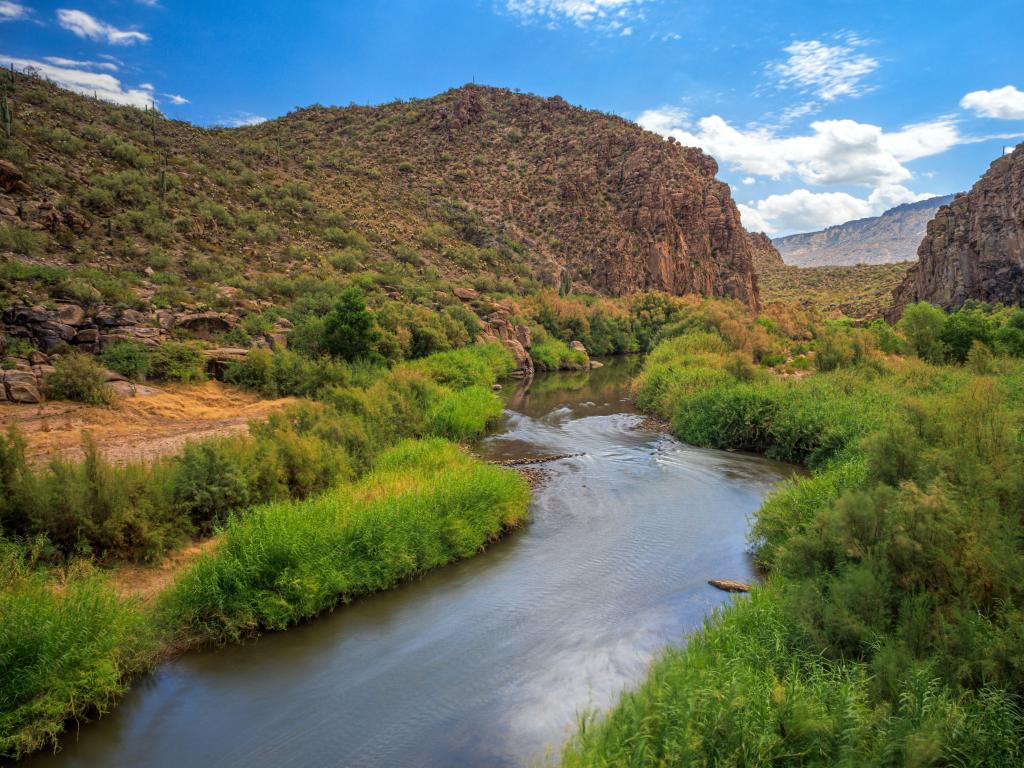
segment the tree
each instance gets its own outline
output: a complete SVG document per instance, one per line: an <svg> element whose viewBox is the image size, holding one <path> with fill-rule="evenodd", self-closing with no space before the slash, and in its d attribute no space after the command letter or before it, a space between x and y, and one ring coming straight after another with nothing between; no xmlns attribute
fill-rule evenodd
<svg viewBox="0 0 1024 768"><path fill-rule="evenodd" d="M943 362L945 355L945 346L940 338L946 319L945 313L940 309L926 302L909 305L905 310L900 325L916 355L935 364Z"/></svg>
<svg viewBox="0 0 1024 768"><path fill-rule="evenodd" d="M337 303L324 319L325 348L331 354L349 361L370 357L380 333L373 315L367 308L364 295L358 287L349 287L342 292Z"/></svg>

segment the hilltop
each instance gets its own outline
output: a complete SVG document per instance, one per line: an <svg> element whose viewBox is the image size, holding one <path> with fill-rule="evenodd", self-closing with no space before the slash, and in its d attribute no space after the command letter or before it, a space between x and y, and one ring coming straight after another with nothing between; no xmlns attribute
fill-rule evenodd
<svg viewBox="0 0 1024 768"><path fill-rule="evenodd" d="M20 75L5 85L14 106L13 135L0 141L0 259L0 290L9 306L57 299L95 306L247 312L290 304L327 284L357 282L369 293L430 305L453 284L504 295L525 294L545 286L617 296L647 289L734 297L753 307L759 303L749 244L727 185L716 180L717 164L702 152L664 140L623 119L570 106L564 101L469 84L429 99L366 107L308 107L254 127L205 129L137 109L115 106L65 91L39 79Z"/></svg>

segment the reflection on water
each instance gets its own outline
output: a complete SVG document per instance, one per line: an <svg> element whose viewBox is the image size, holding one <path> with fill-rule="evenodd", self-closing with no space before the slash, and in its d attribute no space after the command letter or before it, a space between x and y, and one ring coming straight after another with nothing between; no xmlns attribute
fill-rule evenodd
<svg viewBox="0 0 1024 768"><path fill-rule="evenodd" d="M549 465L550 481L535 494L532 523L479 557L448 567L399 589L356 602L312 623L247 644L181 657L140 682L112 715L82 728L78 740L67 738L62 754L32 760L33 765L96 766L392 766L522 765L559 746L584 708L607 706L622 688L639 680L655 651L697 627L710 610L731 598L705 584L709 577L752 579L752 566L744 552L747 521L768 489L791 470L756 457L696 449L641 427L628 401L628 380L637 361L624 359L588 374L543 376L526 387L506 386L507 417L503 431L478 446L491 459L576 453L581 455Z"/></svg>

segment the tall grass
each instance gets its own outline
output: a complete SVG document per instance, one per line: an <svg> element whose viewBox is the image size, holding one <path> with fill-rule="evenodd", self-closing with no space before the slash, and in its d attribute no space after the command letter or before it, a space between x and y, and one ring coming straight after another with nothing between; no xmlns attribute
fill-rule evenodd
<svg viewBox="0 0 1024 768"><path fill-rule="evenodd" d="M415 575L478 552L504 530L519 524L527 513L528 489L524 480L514 472L480 463L448 442L433 440L404 442L381 455L375 470L354 486L339 487L311 500L272 504L231 519L223 531L224 543L203 558L161 599L160 610L163 622L183 633L183 642L225 642L265 629L280 629L358 596L387 589Z"/></svg>
<svg viewBox="0 0 1024 768"><path fill-rule="evenodd" d="M644 684L624 694L606 717L584 717L575 738L565 747L561 764L567 768L617 766L799 766L862 768L872 766L1018 766L1024 758L1024 722L1017 697L993 687L957 697L923 665L913 667L904 678L891 706L878 708L870 691L870 671L864 664L832 662L808 650L805 641L787 620L772 590L754 591L749 599L732 605L707 622L684 648L671 649L655 662Z"/></svg>
<svg viewBox="0 0 1024 768"><path fill-rule="evenodd" d="M120 600L100 573L81 561L56 574L33 566L33 553L0 541L0 691L0 754L19 756L55 743L68 717L87 717L106 712L126 689L131 675L148 666L158 646L154 631L136 604Z"/></svg>

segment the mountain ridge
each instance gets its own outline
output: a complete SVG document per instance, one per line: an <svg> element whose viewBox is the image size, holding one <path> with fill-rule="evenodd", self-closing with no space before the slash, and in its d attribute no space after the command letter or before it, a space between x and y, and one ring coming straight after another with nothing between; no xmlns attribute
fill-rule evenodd
<svg viewBox="0 0 1024 768"><path fill-rule="evenodd" d="M951 194L910 203L905 203L887 210L878 216L856 219L813 232L799 233L772 239L784 261L791 266L851 266L857 264L883 264L914 260L928 223L939 208L952 202L956 195Z"/></svg>

